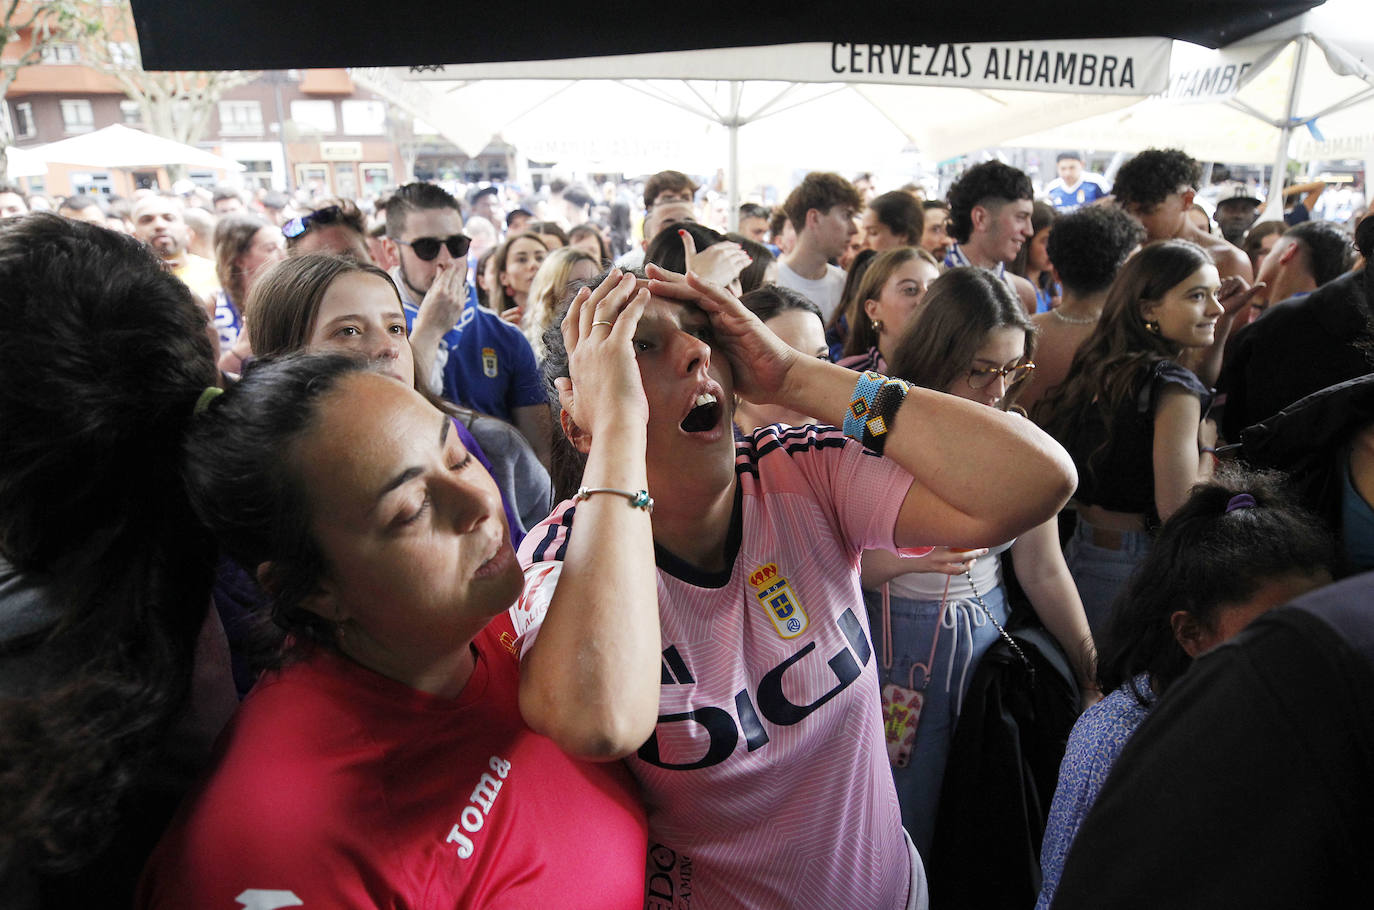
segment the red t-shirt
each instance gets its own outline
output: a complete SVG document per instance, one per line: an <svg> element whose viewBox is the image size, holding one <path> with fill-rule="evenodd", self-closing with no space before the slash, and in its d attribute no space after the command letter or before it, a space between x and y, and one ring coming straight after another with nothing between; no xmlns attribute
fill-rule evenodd
<svg viewBox="0 0 1374 910"><path fill-rule="evenodd" d="M259 682L225 732L213 775L190 797L145 868L137 906L268 910L279 907L643 907L646 822L635 786L621 763L576 762L524 724L518 708L518 667L509 620L503 615L476 637L477 667L461 695L451 700L428 695L322 650Z"/></svg>

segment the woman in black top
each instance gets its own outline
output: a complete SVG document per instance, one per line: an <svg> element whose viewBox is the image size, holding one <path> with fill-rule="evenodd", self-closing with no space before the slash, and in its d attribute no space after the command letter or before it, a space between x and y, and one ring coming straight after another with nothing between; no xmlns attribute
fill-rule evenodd
<svg viewBox="0 0 1374 910"><path fill-rule="evenodd" d="M1098 326L1074 357L1067 379L1036 406L1036 420L1068 449L1081 478L1075 500L1080 521L1065 553L1095 637L1106 623L1111 602L1149 546L1149 532L1181 504L1194 484L1211 476L1215 458L1215 424L1205 418L1212 392L1180 361L1190 349L1202 350L1213 343L1217 321L1224 314L1223 301L1248 289L1239 281L1223 285L1209 253L1188 241L1170 240L1151 244L1126 263L1110 289Z"/></svg>

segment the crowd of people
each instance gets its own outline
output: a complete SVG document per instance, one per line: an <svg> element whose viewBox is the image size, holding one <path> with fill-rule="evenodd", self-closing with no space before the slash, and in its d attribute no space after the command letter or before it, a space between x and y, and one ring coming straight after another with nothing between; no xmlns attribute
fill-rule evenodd
<svg viewBox="0 0 1374 910"><path fill-rule="evenodd" d="M1183 151L1147 149L1105 181L1069 151L1040 199L1026 173L995 159L968 167L941 198L813 171L775 208L745 203L728 233L714 229L697 179L668 169L642 181L642 226L575 187L557 187L556 204L508 211L500 188L408 183L374 200L144 190L127 202L75 196L50 205L0 185L0 817L0 876L9 906L822 908L1336 906L1366 893L1367 812L1374 807L1374 620L1368 616L1374 531L1374 216L1344 226L1312 217L1313 187L1297 187L1284 222L1258 222L1258 204L1195 217L1202 168Z"/></svg>

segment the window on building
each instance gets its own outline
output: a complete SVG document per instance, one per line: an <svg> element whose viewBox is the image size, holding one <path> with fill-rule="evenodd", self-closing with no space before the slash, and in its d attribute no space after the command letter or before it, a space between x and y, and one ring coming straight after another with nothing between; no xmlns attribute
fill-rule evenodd
<svg viewBox="0 0 1374 910"><path fill-rule="evenodd" d="M141 126L143 122L143 112L138 102L130 100L124 100L120 102L120 107L123 124L129 126Z"/></svg>
<svg viewBox="0 0 1374 910"><path fill-rule="evenodd" d="M64 127L67 133L77 133L88 132L94 129L94 120L91 102L86 99L64 99L59 102Z"/></svg>
<svg viewBox="0 0 1374 910"><path fill-rule="evenodd" d="M20 139L33 138L37 132L33 114L32 102L18 102L13 105L13 116L12 120L14 139Z"/></svg>
<svg viewBox="0 0 1374 910"><path fill-rule="evenodd" d="M43 63L52 64L75 64L80 62L80 55L77 46L71 43L51 43L43 47L40 52L40 58Z"/></svg>
<svg viewBox="0 0 1374 910"><path fill-rule="evenodd" d="M261 135L263 131L263 119L260 101L221 101L218 106L221 134L226 135Z"/></svg>
<svg viewBox="0 0 1374 910"><path fill-rule="evenodd" d="M338 130L333 100L291 100L290 105L291 118L303 132L309 132L325 134L333 134Z"/></svg>
<svg viewBox="0 0 1374 910"><path fill-rule="evenodd" d="M108 42L107 47L111 63L116 67L125 68L137 68L140 63L136 47L130 42Z"/></svg>
<svg viewBox="0 0 1374 910"><path fill-rule="evenodd" d="M360 167L364 189L371 195L378 196L388 187L394 184L391 164L384 163L363 163Z"/></svg>
<svg viewBox="0 0 1374 910"><path fill-rule="evenodd" d="M347 135L384 135L386 131L386 108L384 102L369 100L350 100L341 101L343 133Z"/></svg>

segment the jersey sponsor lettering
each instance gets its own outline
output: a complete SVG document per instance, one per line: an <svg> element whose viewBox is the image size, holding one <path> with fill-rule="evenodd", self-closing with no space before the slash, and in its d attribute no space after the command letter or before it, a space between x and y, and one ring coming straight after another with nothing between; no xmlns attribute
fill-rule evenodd
<svg viewBox="0 0 1374 910"><path fill-rule="evenodd" d="M461 859L469 859L475 851L475 841L469 836L480 832L499 795L503 782L510 772L511 763L497 756L492 756L488 763L492 773L483 772L469 798L469 804L460 813L459 823L452 825L445 842L456 844L456 854Z"/></svg>
<svg viewBox="0 0 1374 910"><path fill-rule="evenodd" d="M693 898L692 878L693 874L693 864L691 858L664 845L651 843L647 857L645 910L691 910Z"/></svg>
<svg viewBox="0 0 1374 910"><path fill-rule="evenodd" d="M850 608L834 620L846 643L826 659L816 653L816 643L812 640L763 674L751 693L748 688L737 691L730 706L704 705L686 711L660 715L655 730L637 753L641 760L667 770L687 771L716 766L733 756L742 737L749 753L765 747L770 741L767 725L783 727L799 724L823 705L835 698L858 679L871 657L871 650L861 622ZM788 671L805 663L809 665L822 660L834 676L834 685L806 704L796 704L788 696L782 684ZM701 753L700 733L705 733L706 745ZM688 751L694 747L700 754L695 757Z"/></svg>

